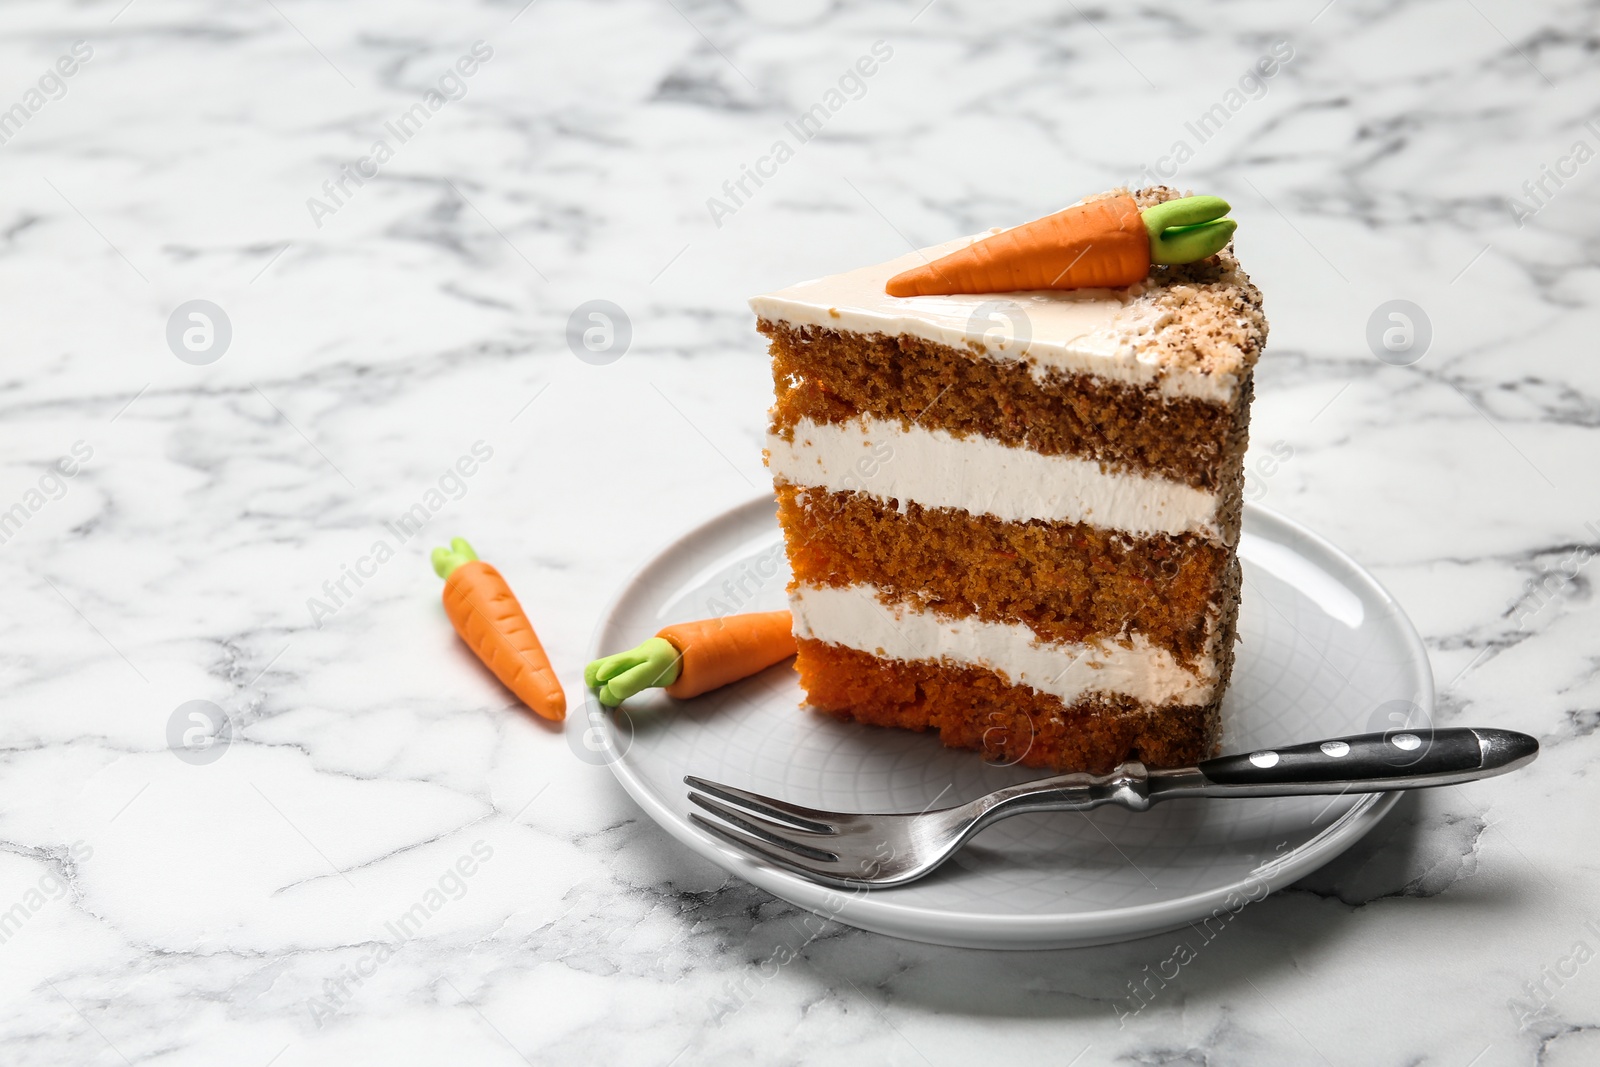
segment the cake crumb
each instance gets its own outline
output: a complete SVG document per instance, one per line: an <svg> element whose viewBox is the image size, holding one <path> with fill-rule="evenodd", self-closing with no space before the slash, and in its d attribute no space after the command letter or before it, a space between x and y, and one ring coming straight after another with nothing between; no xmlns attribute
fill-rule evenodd
<svg viewBox="0 0 1600 1067"><path fill-rule="evenodd" d="M1260 293L1239 266L1231 242L1220 253L1205 260L1181 265L1156 265L1113 327L1115 335L1133 348L1139 359L1175 372L1242 378L1254 367L1264 347L1268 331ZM1126 191L1142 209L1186 195L1165 185Z"/></svg>

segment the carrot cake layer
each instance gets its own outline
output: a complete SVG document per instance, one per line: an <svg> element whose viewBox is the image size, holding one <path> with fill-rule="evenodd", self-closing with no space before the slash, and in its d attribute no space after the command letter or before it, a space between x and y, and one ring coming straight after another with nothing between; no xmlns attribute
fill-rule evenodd
<svg viewBox="0 0 1600 1067"><path fill-rule="evenodd" d="M869 725L936 731L945 746L977 750L987 759L1034 767L1107 773L1120 763L1134 758L1154 767L1185 765L1210 752L1217 731L1218 701L1151 707L1136 699L1105 694L1081 697L1070 702L1026 686L1014 685L995 671L936 662L889 659L804 637L798 639L797 669L812 708Z"/></svg>
<svg viewBox="0 0 1600 1067"><path fill-rule="evenodd" d="M794 546L789 557L797 584L823 586L871 585L886 595L949 616L1022 622L1041 640L1068 643L1134 632L1171 651L1180 663L1192 664L1207 651L1206 611L1226 583L1229 554L1224 547L1198 535L1131 537L1088 524L1042 521L1009 523L955 508L928 508L912 502L897 510L865 494L782 486L778 489L779 517Z"/></svg>
<svg viewBox="0 0 1600 1067"><path fill-rule="evenodd" d="M915 337L849 333L817 326L762 322L759 328L770 338L777 394L772 429L785 438L801 423L842 423L863 415L949 432L959 438L974 434L1048 455L1076 455L1134 473L1153 474L1199 488L1217 490L1228 466L1230 441L1247 416L1248 388L1238 389L1229 405L1188 397L1164 397L1158 390L1083 374L1035 374L1024 361L983 358L966 347L956 348Z"/></svg>

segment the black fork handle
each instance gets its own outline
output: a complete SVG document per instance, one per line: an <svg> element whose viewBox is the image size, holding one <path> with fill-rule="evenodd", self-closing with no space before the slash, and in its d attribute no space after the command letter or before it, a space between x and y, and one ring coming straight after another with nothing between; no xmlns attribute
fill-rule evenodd
<svg viewBox="0 0 1600 1067"><path fill-rule="evenodd" d="M1202 762L1197 769L1208 783L1259 795L1261 790L1279 788L1298 793L1297 787L1347 783L1353 791L1373 791L1388 788L1412 788L1477 779L1512 770L1536 758L1539 748L1537 740L1525 734L1492 728L1447 728L1441 729L1392 730L1226 756ZM1223 788L1212 795L1227 795L1235 790Z"/></svg>

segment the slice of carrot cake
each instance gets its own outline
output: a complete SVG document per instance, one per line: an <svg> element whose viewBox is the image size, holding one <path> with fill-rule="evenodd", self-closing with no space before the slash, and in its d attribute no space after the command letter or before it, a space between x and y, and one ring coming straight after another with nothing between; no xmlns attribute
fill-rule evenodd
<svg viewBox="0 0 1600 1067"><path fill-rule="evenodd" d="M761 333L769 337L776 390L767 451L794 580L790 589L801 681L812 707L861 722L939 732L944 743L1030 766L1102 772L1129 758L1157 767L1190 764L1211 754L1219 737L1218 709L1232 666L1240 577L1236 558L1253 368L1267 336L1260 295L1234 260L1225 202L1155 189L1107 193L1025 226L953 241L884 263L793 286L752 300Z"/></svg>

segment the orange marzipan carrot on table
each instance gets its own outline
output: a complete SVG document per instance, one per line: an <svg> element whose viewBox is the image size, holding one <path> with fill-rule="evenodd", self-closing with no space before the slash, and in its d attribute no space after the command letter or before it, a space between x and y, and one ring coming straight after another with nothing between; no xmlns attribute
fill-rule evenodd
<svg viewBox="0 0 1600 1067"><path fill-rule="evenodd" d="M795 654L796 647L789 610L726 616L670 625L635 648L590 662L585 673L586 686L599 690L600 702L611 707L647 688L664 687L673 698L688 699L755 674Z"/></svg>
<svg viewBox="0 0 1600 1067"><path fill-rule="evenodd" d="M436 548L431 556L434 569L444 580L443 605L456 631L472 651L521 701L544 718L561 722L565 717L567 699L533 626L506 581L494 567L478 559L469 543L457 537L448 549Z"/></svg>

